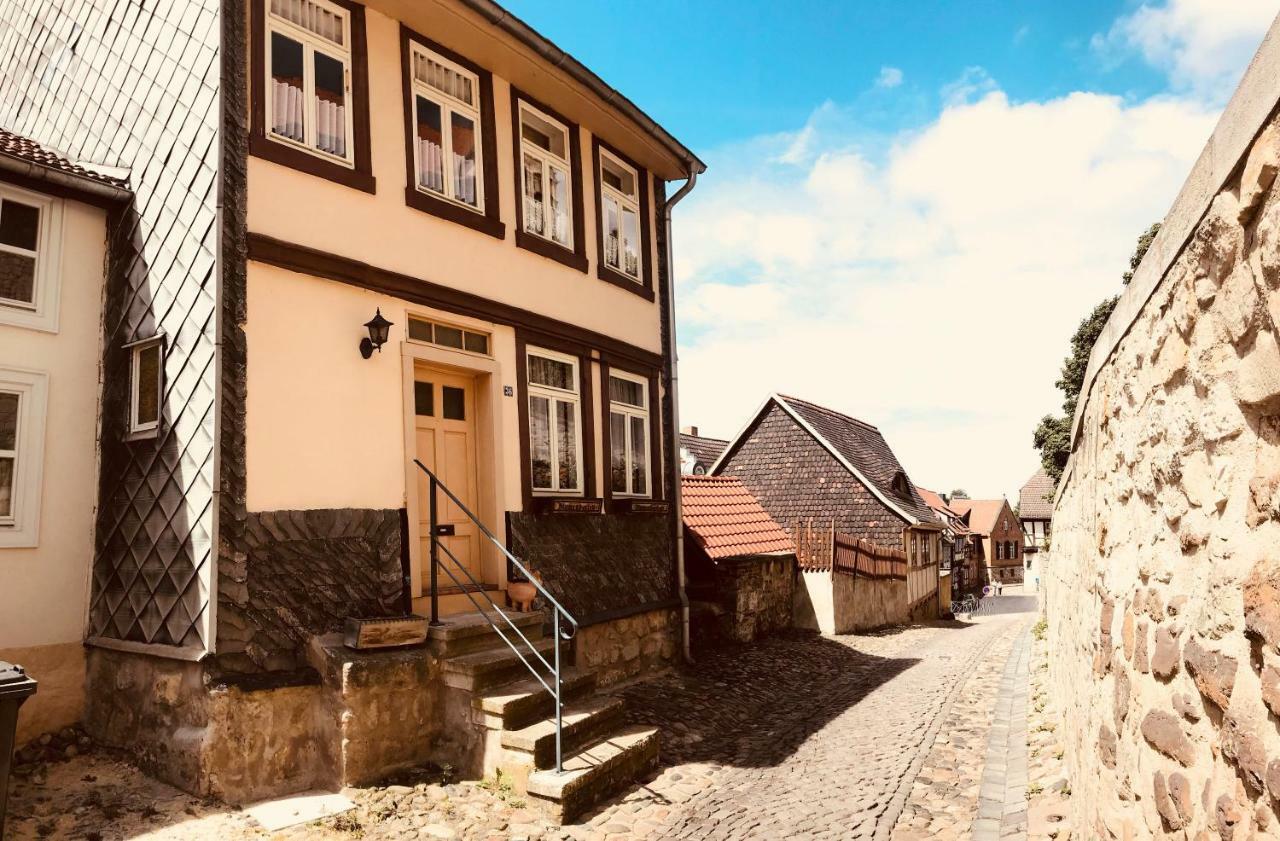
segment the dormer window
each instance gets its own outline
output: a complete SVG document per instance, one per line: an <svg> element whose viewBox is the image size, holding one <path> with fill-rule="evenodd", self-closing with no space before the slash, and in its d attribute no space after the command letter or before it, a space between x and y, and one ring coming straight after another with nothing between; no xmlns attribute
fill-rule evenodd
<svg viewBox="0 0 1280 841"><path fill-rule="evenodd" d="M266 20L266 62L269 77L265 80L265 99L267 134L271 139L349 167L354 167L353 116L351 105L351 15L346 9L323 0L264 0L268 5Z"/></svg>
<svg viewBox="0 0 1280 841"><path fill-rule="evenodd" d="M892 482L892 487L895 493L900 496L906 498L911 498L911 492L910 485L904 472L898 471L894 476Z"/></svg>
<svg viewBox="0 0 1280 841"><path fill-rule="evenodd" d="M522 101L519 105L519 122L522 186L523 231L573 250L572 177L569 127Z"/></svg>

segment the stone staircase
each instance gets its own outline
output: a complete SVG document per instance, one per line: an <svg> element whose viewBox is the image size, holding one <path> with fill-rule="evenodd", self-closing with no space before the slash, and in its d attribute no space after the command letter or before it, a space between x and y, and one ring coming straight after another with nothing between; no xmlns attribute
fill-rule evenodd
<svg viewBox="0 0 1280 841"><path fill-rule="evenodd" d="M626 726L624 699L598 691L595 673L572 667L572 643L561 642L563 707L562 716L563 773L555 772L555 699L479 613L445 617L444 624L429 629L429 644L440 661L451 725L467 732L460 749L470 769L489 777L497 776L560 822L569 822L627 785L657 766L659 742L657 729ZM545 615L537 612L513 615L514 622L535 649L554 666L554 642L544 631ZM503 629L551 686L553 675L538 663L508 625Z"/></svg>

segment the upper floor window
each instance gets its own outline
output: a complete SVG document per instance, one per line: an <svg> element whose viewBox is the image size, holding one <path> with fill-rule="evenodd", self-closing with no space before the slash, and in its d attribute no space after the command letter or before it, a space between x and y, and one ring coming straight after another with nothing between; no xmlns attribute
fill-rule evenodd
<svg viewBox="0 0 1280 841"><path fill-rule="evenodd" d="M269 76L266 82L265 102L268 134L272 138L328 159L354 167L353 119L351 74L352 60L351 15L347 10L326 0L263 0L269 4L266 20L266 64Z"/></svg>
<svg viewBox="0 0 1280 841"><path fill-rule="evenodd" d="M519 102L519 118L523 221L525 231L556 243L570 250L574 249L572 212L573 178L570 149L570 133L568 127L524 102Z"/></svg>
<svg viewBox="0 0 1280 841"><path fill-rule="evenodd" d="M918 561L918 536L915 532L911 532L909 540L909 554L910 560L913 565Z"/></svg>
<svg viewBox="0 0 1280 841"><path fill-rule="evenodd" d="M481 108L480 101L481 89L477 75L416 43L411 43L411 82L413 97L413 149L417 188L483 213L484 195L480 154Z"/></svg>
<svg viewBox="0 0 1280 841"><path fill-rule="evenodd" d="M527 353L528 424L531 488L536 493L581 494L583 486L581 418L581 394L578 357L530 348Z"/></svg>
<svg viewBox="0 0 1280 841"><path fill-rule="evenodd" d="M647 379L614 370L608 377L609 411L610 487L614 496L650 496L649 477L650 473L649 426L649 391Z"/></svg>
<svg viewBox="0 0 1280 841"><path fill-rule="evenodd" d="M61 202L49 197L0 184L0 323L52 331L57 329L58 246Z"/></svg>
<svg viewBox="0 0 1280 841"><path fill-rule="evenodd" d="M605 266L623 274L637 282L641 281L641 217L639 191L639 175L636 170L602 149L599 157L601 192L601 223L603 235L603 252L601 258Z"/></svg>
<svg viewBox="0 0 1280 841"><path fill-rule="evenodd" d="M157 336L130 344L129 349L131 355L130 376L129 431L130 437L151 437L157 434L160 426L161 410L163 394L163 336Z"/></svg>
<svg viewBox="0 0 1280 841"><path fill-rule="evenodd" d="M932 534L924 534L921 539L921 561L922 565L928 565L931 561L931 546L933 539Z"/></svg>

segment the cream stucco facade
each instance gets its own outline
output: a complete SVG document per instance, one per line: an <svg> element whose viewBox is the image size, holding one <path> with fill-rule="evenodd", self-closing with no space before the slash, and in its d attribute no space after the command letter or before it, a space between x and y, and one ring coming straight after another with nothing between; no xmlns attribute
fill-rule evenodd
<svg viewBox="0 0 1280 841"><path fill-rule="evenodd" d="M54 273L45 277L58 285L56 333L0 324L0 369L31 372L46 380L45 405L27 416L43 428L43 449L32 456L39 459L39 514L34 546L0 548L0 659L21 664L40 682L37 694L24 705L19 721L19 740L78 721L84 703L84 665L83 638L91 568L98 459L96 443L98 424L100 352L106 233L106 211L71 199L53 199L49 222L60 221L58 237L49 258L55 261Z"/></svg>

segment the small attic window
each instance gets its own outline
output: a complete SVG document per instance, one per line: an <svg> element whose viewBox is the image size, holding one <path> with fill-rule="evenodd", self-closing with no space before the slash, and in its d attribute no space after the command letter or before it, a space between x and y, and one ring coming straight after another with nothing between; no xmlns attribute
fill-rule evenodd
<svg viewBox="0 0 1280 841"><path fill-rule="evenodd" d="M892 487L895 493L903 497L907 498L911 497L910 486L904 471L898 471L894 476L892 483Z"/></svg>

